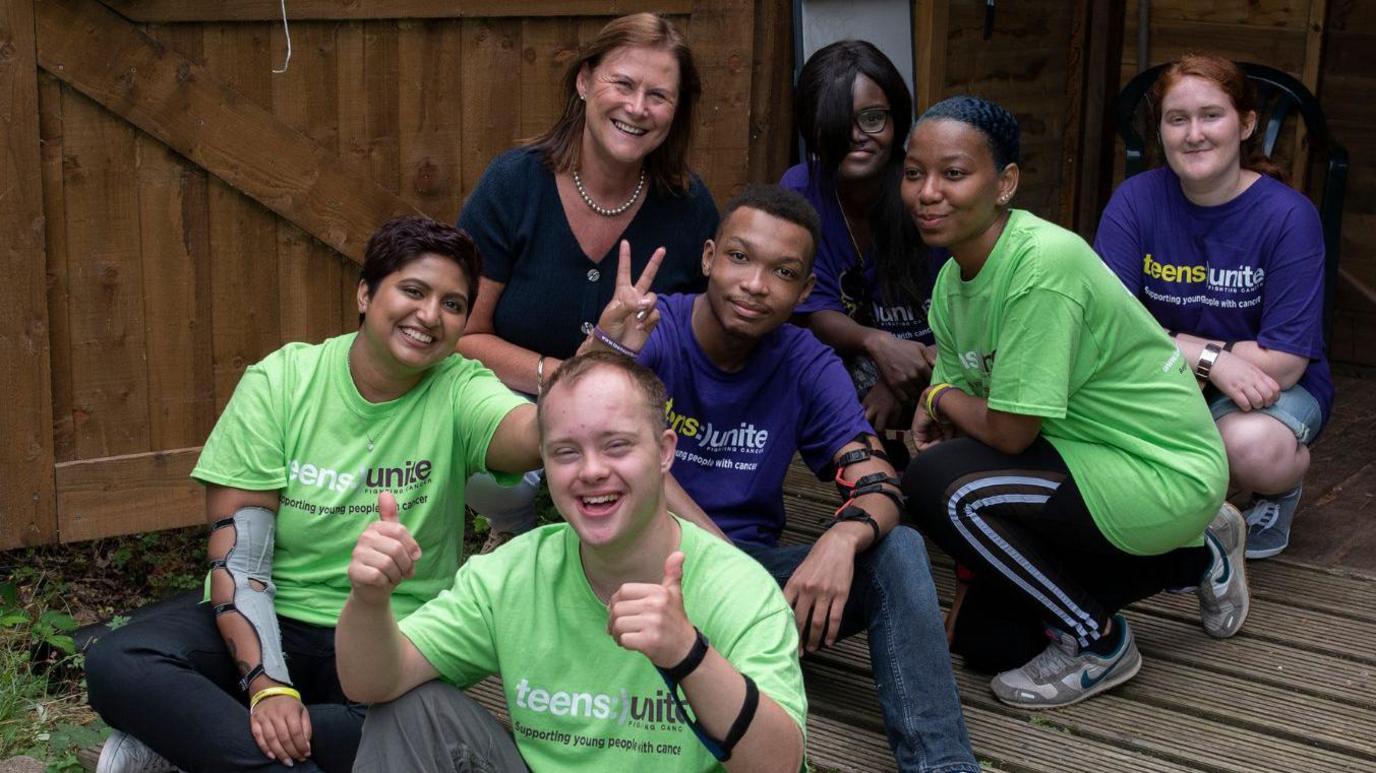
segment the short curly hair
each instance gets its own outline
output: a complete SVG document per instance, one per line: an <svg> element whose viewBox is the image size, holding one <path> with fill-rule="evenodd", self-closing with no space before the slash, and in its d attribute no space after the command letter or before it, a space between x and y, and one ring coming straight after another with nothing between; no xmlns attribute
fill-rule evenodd
<svg viewBox="0 0 1376 773"><path fill-rule="evenodd" d="M471 237L461 229L423 216L399 216L386 221L370 238L366 246L359 281L367 285L367 296L373 297L384 278L426 254L434 254L451 260L462 269L467 283L469 309L476 301L482 260ZM365 315L359 314L360 325Z"/></svg>
<svg viewBox="0 0 1376 773"><path fill-rule="evenodd" d="M731 215L737 210L743 208L754 209L804 228L812 240L806 259L810 270L821 236L820 218L812 204L798 193L772 185L753 183L747 185L742 191L727 202L722 209L715 241L720 241L723 230Z"/></svg>
<svg viewBox="0 0 1376 773"><path fill-rule="evenodd" d="M1002 170L1009 164L1020 163L1020 129L1016 118L1003 107L994 102L970 95L961 95L948 98L934 105L922 114L917 123L929 120L942 119L956 120L971 126L983 133L990 149L997 169Z"/></svg>

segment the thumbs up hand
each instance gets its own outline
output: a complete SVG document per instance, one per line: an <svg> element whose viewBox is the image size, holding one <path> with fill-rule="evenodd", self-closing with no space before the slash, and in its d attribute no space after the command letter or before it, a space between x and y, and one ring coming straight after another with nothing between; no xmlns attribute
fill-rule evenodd
<svg viewBox="0 0 1376 773"><path fill-rule="evenodd" d="M608 630L620 647L643 653L658 667L667 668L677 664L687 655L696 640L696 633L683 608L682 581L684 554L676 550L666 558L662 583L624 583L608 601Z"/></svg>
<svg viewBox="0 0 1376 773"><path fill-rule="evenodd" d="M385 604L398 584L414 575L416 562L421 558L421 549L405 526L399 521L397 502L390 492L383 491L378 496L379 520L370 524L358 538L348 569L348 576L355 596L359 601L373 605Z"/></svg>

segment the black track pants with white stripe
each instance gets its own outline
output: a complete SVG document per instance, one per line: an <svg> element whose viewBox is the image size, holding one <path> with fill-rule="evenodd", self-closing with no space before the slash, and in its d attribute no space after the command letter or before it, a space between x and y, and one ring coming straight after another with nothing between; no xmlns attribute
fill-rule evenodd
<svg viewBox="0 0 1376 773"><path fill-rule="evenodd" d="M994 582L1002 586L1000 596L1021 598L1041 613L1042 621L1075 635L1083 647L1098 639L1110 617L1124 606L1164 589L1195 586L1211 563L1206 547L1181 548L1156 556L1134 556L1113 546L1098 529L1064 461L1049 442L1041 437L1019 455L1008 455L967 437L944 442L915 457L902 478L909 522L976 574L978 582ZM1012 618L1020 617L1019 610L1008 610Z"/></svg>

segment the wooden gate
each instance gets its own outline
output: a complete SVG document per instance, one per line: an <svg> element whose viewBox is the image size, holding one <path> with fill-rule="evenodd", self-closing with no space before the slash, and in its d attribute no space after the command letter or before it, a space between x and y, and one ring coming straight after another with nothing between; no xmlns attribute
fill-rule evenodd
<svg viewBox="0 0 1376 773"><path fill-rule="evenodd" d="M755 2L724 0L463 0L288 0L292 61L282 74L287 44L278 0L106 0L0 0L0 249L7 275L0 287L0 438L0 549L194 524L202 518L201 491L187 478L199 448L245 367L289 340L318 340L357 327L353 296L363 244L377 225L393 214L416 211L450 222L491 157L552 123L560 107L556 86L565 64L610 17L646 9L668 15L688 31L705 83L694 163L719 198L742 185L747 176Z"/></svg>

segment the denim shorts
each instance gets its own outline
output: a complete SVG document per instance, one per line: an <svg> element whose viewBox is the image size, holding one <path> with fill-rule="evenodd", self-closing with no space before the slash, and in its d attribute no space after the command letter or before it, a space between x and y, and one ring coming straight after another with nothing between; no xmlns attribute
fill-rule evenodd
<svg viewBox="0 0 1376 773"><path fill-rule="evenodd" d="M1316 398L1302 386L1297 384L1283 391L1275 403L1257 412L1271 416L1279 421L1292 431L1299 442L1307 445L1313 441L1322 427L1323 419L1321 408ZM1213 419L1217 421L1227 415L1241 410L1226 394L1218 393L1209 400L1209 406Z"/></svg>

